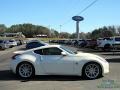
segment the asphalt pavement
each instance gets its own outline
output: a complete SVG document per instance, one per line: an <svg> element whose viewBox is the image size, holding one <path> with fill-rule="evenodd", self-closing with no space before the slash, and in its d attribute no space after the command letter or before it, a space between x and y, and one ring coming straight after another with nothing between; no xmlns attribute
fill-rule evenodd
<svg viewBox="0 0 120 90"><path fill-rule="evenodd" d="M19 46L21 47L14 47L14 48L3 51L0 51L0 90L120 90L120 56L119 54L113 55L113 53L111 52L99 52L92 50L94 51L87 49L77 49L78 50L83 52L87 52L99 55L105 58L106 58L110 65L110 72L107 76L106 74L105 76L95 80L84 80L83 78L75 76L36 76L35 78L28 80L24 80L20 78L16 77L16 75L12 74L9 69L9 65L10 59L12 56L14 51L19 50L22 48L24 48L24 46ZM77 48L71 48L75 50Z"/></svg>

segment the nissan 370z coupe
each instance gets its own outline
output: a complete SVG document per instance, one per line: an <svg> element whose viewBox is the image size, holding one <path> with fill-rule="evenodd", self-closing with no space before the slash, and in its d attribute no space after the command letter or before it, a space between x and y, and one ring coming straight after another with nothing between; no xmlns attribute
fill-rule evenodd
<svg viewBox="0 0 120 90"><path fill-rule="evenodd" d="M71 75L82 76L88 79L95 79L105 74L109 73L109 65L107 61L103 58L99 56L87 53L80 52L76 53L75 53L63 46L59 45L46 45L48 46L44 46L28 50L24 51L18 51L14 52L15 54L12 58L10 67L12 71L20 77L25 78L30 78L34 76L35 75Z"/></svg>

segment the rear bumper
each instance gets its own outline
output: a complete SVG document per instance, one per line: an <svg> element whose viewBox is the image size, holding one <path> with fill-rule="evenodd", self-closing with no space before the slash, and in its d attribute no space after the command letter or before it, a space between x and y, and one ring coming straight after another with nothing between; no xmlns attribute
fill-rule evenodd
<svg viewBox="0 0 120 90"><path fill-rule="evenodd" d="M16 74L16 70L17 62L16 62L13 60L11 60L10 65L10 69L12 72Z"/></svg>

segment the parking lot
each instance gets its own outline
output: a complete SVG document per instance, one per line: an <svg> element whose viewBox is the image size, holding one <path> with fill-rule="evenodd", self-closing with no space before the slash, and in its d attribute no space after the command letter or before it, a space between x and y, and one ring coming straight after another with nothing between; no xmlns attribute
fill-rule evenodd
<svg viewBox="0 0 120 90"><path fill-rule="evenodd" d="M106 58L110 65L110 72L107 76L106 74L105 76L95 80L84 80L83 78L75 76L36 76L35 78L28 80L24 80L20 78L16 77L16 75L12 74L9 70L9 66L10 58L11 58L13 54L12 52L17 51L15 50L20 50L25 47L24 46L25 45L19 46L18 46L11 49L8 49L4 51L0 51L0 90L34 90L40 89L38 90L82 90L99 90L103 89L108 90L120 90L120 73L119 69L120 65L120 54L118 52L114 52L114 55L113 52L105 52L93 50L86 48L87 49L81 48L83 49L78 49L79 51L91 53L99 55L105 58ZM76 48L68 46L72 49L76 49Z"/></svg>

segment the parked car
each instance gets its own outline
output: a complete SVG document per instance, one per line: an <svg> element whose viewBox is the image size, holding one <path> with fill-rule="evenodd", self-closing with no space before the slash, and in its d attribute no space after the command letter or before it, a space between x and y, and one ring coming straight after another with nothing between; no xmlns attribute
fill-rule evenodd
<svg viewBox="0 0 120 90"><path fill-rule="evenodd" d="M23 40L16 40L17 44L17 46L24 44Z"/></svg>
<svg viewBox="0 0 120 90"><path fill-rule="evenodd" d="M98 48L100 48L104 50L105 51L110 51L112 49L116 49L120 48L120 37L118 36L114 36L116 37L111 37L103 38L103 40L100 40L102 41L98 44Z"/></svg>
<svg viewBox="0 0 120 90"><path fill-rule="evenodd" d="M12 39L10 40L9 40L8 44L10 48L17 46L17 41L13 39Z"/></svg>
<svg viewBox="0 0 120 90"><path fill-rule="evenodd" d="M48 46L44 46L40 47L25 51L19 51L13 52L16 54L12 57L11 64L11 68L10 69L16 74L20 77L25 78L29 78L35 75L73 75L82 76L88 79L95 79L105 74L109 73L109 65L107 61L103 58L99 56L87 53L79 52L80 53L75 53L72 51L63 46L59 45L46 45Z"/></svg>
<svg viewBox="0 0 120 90"><path fill-rule="evenodd" d="M78 40L78 46L81 47L85 47L87 44L86 40L80 39L82 40Z"/></svg>
<svg viewBox="0 0 120 90"><path fill-rule="evenodd" d="M29 41L26 45L26 49L30 49L42 46L48 45L48 44L41 41L35 40L31 40L33 41Z"/></svg>
<svg viewBox="0 0 120 90"><path fill-rule="evenodd" d="M72 45L74 46L78 46L78 40L72 40Z"/></svg>
<svg viewBox="0 0 120 90"><path fill-rule="evenodd" d="M98 38L97 41L97 45L98 47L101 43L103 39L104 38Z"/></svg>
<svg viewBox="0 0 120 90"><path fill-rule="evenodd" d="M94 49L97 47L97 40L91 39L87 39L86 42L87 42L86 47Z"/></svg>
<svg viewBox="0 0 120 90"><path fill-rule="evenodd" d="M9 40L0 40L0 49L5 49L9 48L8 41Z"/></svg>

